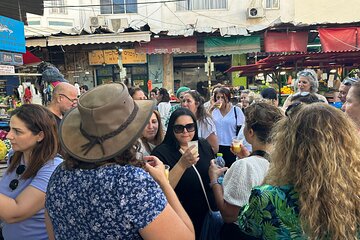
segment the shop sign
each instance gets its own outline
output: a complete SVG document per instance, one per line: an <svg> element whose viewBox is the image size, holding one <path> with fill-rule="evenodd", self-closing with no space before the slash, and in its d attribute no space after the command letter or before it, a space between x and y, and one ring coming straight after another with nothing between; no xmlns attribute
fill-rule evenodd
<svg viewBox="0 0 360 240"><path fill-rule="evenodd" d="M146 55L147 54L140 53L136 53L135 49L124 49L122 53L122 63L125 64L140 64L145 63L147 62Z"/></svg>
<svg viewBox="0 0 360 240"><path fill-rule="evenodd" d="M190 37L186 38L172 39L153 39L148 43L139 44L135 46L135 49L137 53L157 54L168 54L191 53L196 53L197 51L197 42L196 38Z"/></svg>
<svg viewBox="0 0 360 240"><path fill-rule="evenodd" d="M14 53L4 52L0 52L0 64L15 65L22 65L23 63L23 58L22 54Z"/></svg>
<svg viewBox="0 0 360 240"><path fill-rule="evenodd" d="M13 19L2 16L0 16L0 50L3 50L11 52L17 52L24 53L26 52L25 41L24 23Z"/></svg>
<svg viewBox="0 0 360 240"><path fill-rule="evenodd" d="M114 64L118 64L118 51L116 50L94 50L89 53L89 64L91 65ZM135 52L135 49L123 49L122 54L122 64L133 64L146 63L146 54L139 54Z"/></svg>
<svg viewBox="0 0 360 240"><path fill-rule="evenodd" d="M15 68L14 66L4 65L0 65L0 75L11 74L15 73Z"/></svg>

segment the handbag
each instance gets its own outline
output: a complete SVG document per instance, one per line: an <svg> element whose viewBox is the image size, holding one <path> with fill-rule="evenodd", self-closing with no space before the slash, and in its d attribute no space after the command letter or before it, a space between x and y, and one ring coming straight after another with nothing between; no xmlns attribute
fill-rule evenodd
<svg viewBox="0 0 360 240"><path fill-rule="evenodd" d="M209 202L203 183L200 175L197 169L193 164L192 166L197 174L207 203L209 210L209 211L206 215L203 223L199 240L220 240L220 233L223 222L222 217L219 211L212 211Z"/></svg>
<svg viewBox="0 0 360 240"><path fill-rule="evenodd" d="M236 122L236 136L237 136L242 126L243 125L237 125L237 116L236 107L234 107L235 118Z"/></svg>

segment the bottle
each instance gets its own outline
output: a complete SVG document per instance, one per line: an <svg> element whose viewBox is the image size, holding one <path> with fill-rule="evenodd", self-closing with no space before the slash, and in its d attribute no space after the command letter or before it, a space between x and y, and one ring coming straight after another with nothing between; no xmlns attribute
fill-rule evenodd
<svg viewBox="0 0 360 240"><path fill-rule="evenodd" d="M221 168L225 167L225 160L223 158L223 154L221 153L217 153L217 158L216 156L215 163L219 166L217 167ZM218 180L217 180L219 184L222 184L224 175L223 173L221 176L219 176Z"/></svg>

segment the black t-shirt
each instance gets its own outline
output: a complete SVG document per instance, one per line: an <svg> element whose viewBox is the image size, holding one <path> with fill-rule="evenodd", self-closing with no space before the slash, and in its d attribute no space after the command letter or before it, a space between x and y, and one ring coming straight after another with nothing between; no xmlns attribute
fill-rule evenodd
<svg viewBox="0 0 360 240"><path fill-rule="evenodd" d="M206 201L198 176L193 168L189 167L184 173L176 186L175 191L182 205L193 222L197 238L199 237L204 218L206 214L209 210ZM212 190L209 185L210 180L208 175L208 171L211 159L214 159L214 154L212 149L208 142L204 139L199 139L198 144L200 158L195 166L200 174L211 206L212 210L217 210ZM162 143L153 150L152 155L157 156L163 163L169 165L171 169L178 161L182 155L176 147Z"/></svg>
<svg viewBox="0 0 360 240"><path fill-rule="evenodd" d="M57 115L53 113L54 116L57 124L58 130L60 126L60 123L62 119L57 116Z"/></svg>

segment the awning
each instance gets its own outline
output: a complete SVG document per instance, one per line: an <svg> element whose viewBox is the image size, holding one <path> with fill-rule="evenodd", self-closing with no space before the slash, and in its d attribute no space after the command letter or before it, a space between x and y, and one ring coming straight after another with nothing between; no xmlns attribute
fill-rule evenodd
<svg viewBox="0 0 360 240"><path fill-rule="evenodd" d="M306 52L307 48L308 36L308 32L265 32L264 37L264 42L265 52Z"/></svg>
<svg viewBox="0 0 360 240"><path fill-rule="evenodd" d="M242 66L236 66L229 68L226 72L240 71L240 75L245 76L253 76L259 73L270 73L275 71L294 70L305 68L324 68L331 69L339 67L358 68L360 65L360 51L339 51L337 52L328 52L306 53L278 54L271 55L259 61L255 64L251 64Z"/></svg>
<svg viewBox="0 0 360 240"><path fill-rule="evenodd" d="M50 36L46 38L36 39L26 39L26 47L34 47L38 46L42 47L51 46L64 46L68 45L91 44L113 43L132 42L150 42L150 32L133 32L131 33L107 34L94 34L90 35L68 36Z"/></svg>
<svg viewBox="0 0 360 240"><path fill-rule="evenodd" d="M325 51L335 51L356 50L360 50L359 46L360 42L359 43L360 37L360 28L352 27L348 27L350 28L323 28L318 30L322 48Z"/></svg>
<svg viewBox="0 0 360 240"><path fill-rule="evenodd" d="M190 38L168 39L152 39L151 42L143 44L137 44L135 47L136 52L139 53L153 54L157 54L190 53L196 53L197 51L197 42L196 38L190 37Z"/></svg>
<svg viewBox="0 0 360 240"><path fill-rule="evenodd" d="M28 51L27 50L25 54L23 54L23 64L34 64L42 62L42 60L34 55L30 52Z"/></svg>
<svg viewBox="0 0 360 240"><path fill-rule="evenodd" d="M209 37L204 40L204 55L209 56L219 56L236 54L240 54L252 52L260 52L260 36L233 36L231 37Z"/></svg>

